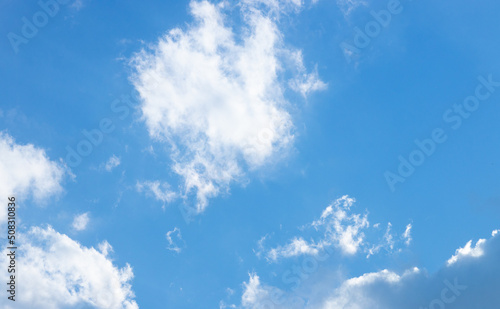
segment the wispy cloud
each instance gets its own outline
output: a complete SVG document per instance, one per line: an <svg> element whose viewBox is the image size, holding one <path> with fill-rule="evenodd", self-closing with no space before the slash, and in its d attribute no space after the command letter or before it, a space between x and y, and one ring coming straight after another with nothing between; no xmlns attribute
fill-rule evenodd
<svg viewBox="0 0 500 309"><path fill-rule="evenodd" d="M108 172L111 172L114 168L118 167L121 163L121 158L116 156L117 155L112 155L107 161L99 166L99 167L100 170L104 170Z"/></svg>
<svg viewBox="0 0 500 309"><path fill-rule="evenodd" d="M268 250L264 255L269 261L276 261L282 258L288 258L303 255L317 255L320 251L330 247L338 248L339 252L345 255L353 255L361 251L367 254L367 258L383 249L389 252L393 251L398 242L391 229L393 224L387 223L386 233L375 242L367 240L365 233L376 234L380 224L370 225L367 212L363 214L353 213L351 209L355 203L355 199L346 195L336 200L323 211L320 218L303 227L303 229L311 228L314 229L312 240L306 240L301 236L296 236L285 245L278 246ZM265 239L260 240L257 255L261 256L264 249L263 242ZM407 237L410 237L410 231L408 227L401 238L409 243Z"/></svg>
<svg viewBox="0 0 500 309"><path fill-rule="evenodd" d="M179 196L176 192L172 190L169 184L165 182L155 181L145 181L143 182L137 182L136 187L138 192L145 192L146 194L154 196L154 198L165 203L170 203L175 200Z"/></svg>
<svg viewBox="0 0 500 309"><path fill-rule="evenodd" d="M170 231L166 233L166 237L168 244L167 249L174 252L179 253L184 249L186 245L182 237L181 232L179 228L175 227L174 230Z"/></svg>
<svg viewBox="0 0 500 309"><path fill-rule="evenodd" d="M367 6L367 2L362 0L337 0L337 4L341 11L344 13L345 17L349 17L350 14L359 7L362 6Z"/></svg>
<svg viewBox="0 0 500 309"><path fill-rule="evenodd" d="M313 244L309 243L302 238L294 238L291 242L284 246L280 246L272 249L267 253L267 257L272 260L275 261L280 258L287 258L302 255L315 255L319 253L318 247L320 247L320 245Z"/></svg>
<svg viewBox="0 0 500 309"><path fill-rule="evenodd" d="M75 216L72 225L73 229L74 229L77 231L81 231L85 230L88 224L90 219L89 217L89 213L87 212Z"/></svg>
<svg viewBox="0 0 500 309"><path fill-rule="evenodd" d="M113 252L113 248L106 240L98 244L98 249L104 256L108 256L109 254L109 253Z"/></svg>
<svg viewBox="0 0 500 309"><path fill-rule="evenodd" d="M408 224L404 233L403 234L403 238L405 242L405 243L408 247L411 243L412 239L411 232L412 228L412 224Z"/></svg>

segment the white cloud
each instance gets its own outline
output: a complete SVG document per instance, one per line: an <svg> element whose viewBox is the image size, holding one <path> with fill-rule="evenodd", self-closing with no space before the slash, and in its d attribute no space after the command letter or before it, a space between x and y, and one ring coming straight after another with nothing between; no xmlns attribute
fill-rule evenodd
<svg viewBox="0 0 500 309"><path fill-rule="evenodd" d="M446 265L436 273L431 275L417 270L410 270L399 276L392 272L386 270L381 272L368 274L344 282L341 286L320 308L326 309L333 308L364 308L368 305L372 308L385 308L390 309L403 308L451 308L458 309L481 308L496 308L500 301L500 297L497 292L500 287L500 283L497 279L500 274L500 268L497 263L500 250L500 238L495 235L489 240L482 239L477 242L475 248L471 248L471 241L463 248L458 249L456 254L448 261Z"/></svg>
<svg viewBox="0 0 500 309"><path fill-rule="evenodd" d="M412 224L408 224L405 231L403 235L403 239L405 240L405 243L408 247L411 244L412 238L411 234Z"/></svg>
<svg viewBox="0 0 500 309"><path fill-rule="evenodd" d="M355 278L327 280L320 276L317 282L307 281L293 291L286 291L262 284L257 274L251 274L249 281L243 284L244 289L241 300L241 308L334 309L340 308L347 309L362 309L441 308L466 309L475 308L496 309L500 301L500 289L498 256L500 256L500 238L497 232L491 239L479 241L483 253L479 255L466 254L451 264L447 264L435 273L431 274L414 267L400 273L385 269L381 271L366 273Z"/></svg>
<svg viewBox="0 0 500 309"><path fill-rule="evenodd" d="M267 257L272 260L275 261L280 258L287 258L302 255L315 255L319 253L319 251L316 245L308 243L308 242L301 238L293 238L291 242L284 246L279 246L270 250L269 251Z"/></svg>
<svg viewBox="0 0 500 309"><path fill-rule="evenodd" d="M139 193L140 192L146 191L146 194L152 194L156 199L165 203L170 203L178 197L177 193L171 190L169 183L160 183L160 181L146 181L144 182L137 182L136 187Z"/></svg>
<svg viewBox="0 0 500 309"><path fill-rule="evenodd" d="M265 252L265 248L264 244L266 240L266 239L270 236L266 234L265 236L261 237L261 238L257 243L257 250L253 249L253 251L259 259Z"/></svg>
<svg viewBox="0 0 500 309"><path fill-rule="evenodd" d="M350 214L349 211L355 200L347 196L343 196L342 198L338 199L331 205L326 208L322 215L320 220L313 222L313 226L316 228L322 227L326 228L324 244L329 246L332 241L334 245L341 249L343 253L350 255L357 253L358 249L362 244L365 235L362 231L370 226L367 218L367 214Z"/></svg>
<svg viewBox="0 0 500 309"><path fill-rule="evenodd" d="M113 249L111 245L105 240L104 241L99 244L98 243L98 248L101 253L105 256L108 256L109 253L113 252Z"/></svg>
<svg viewBox="0 0 500 309"><path fill-rule="evenodd" d="M63 191L61 184L66 173L66 168L63 164L49 160L44 149L38 148L31 144L21 145L16 143L14 139L6 133L0 131L0 196L15 196L17 200L22 200L31 197L38 203L42 203L51 196L55 196L59 194ZM0 212L0 224L6 221L6 212Z"/></svg>
<svg viewBox="0 0 500 309"><path fill-rule="evenodd" d="M315 91L324 90L327 88L327 84L320 80L317 71L317 66L312 73L308 73L306 69L303 64L303 58L302 51L292 51L289 56L289 57L293 62L299 73L296 77L290 80L289 83L290 88L299 93L304 97L307 97L310 93Z"/></svg>
<svg viewBox="0 0 500 309"><path fill-rule="evenodd" d="M278 288L261 284L259 276L252 272L249 276L249 281L243 283L243 287L244 291L241 302L243 308L260 309L266 308L281 309L287 309L298 308L298 304L294 304L294 299L289 299L283 296L286 294ZM303 301L299 301L300 306L304 304Z"/></svg>
<svg viewBox="0 0 500 309"><path fill-rule="evenodd" d="M401 284L406 281L414 280L421 272L417 267L400 275L387 270L383 270L375 273L366 273L361 276L347 280L338 288L333 293L324 303L325 304L317 308L349 308L353 309L370 308L387 308L381 306L377 301L372 298L375 290L380 287L384 290L394 291ZM405 306L403 308L411 308Z"/></svg>
<svg viewBox="0 0 500 309"><path fill-rule="evenodd" d="M367 254L367 258L380 252L381 249L385 249L386 251L391 252L393 251L396 243L394 239L394 237L391 231L393 225L389 222L387 225L386 231L383 237L383 241L379 242L378 244L372 245L364 250Z"/></svg>
<svg viewBox="0 0 500 309"><path fill-rule="evenodd" d="M89 221L89 213L87 212L75 216L73 221L72 226L76 231L81 231L85 230Z"/></svg>
<svg viewBox="0 0 500 309"><path fill-rule="evenodd" d="M260 278L255 274L250 274L249 282L248 283L244 283L244 292L242 296L242 304L245 306L256 303L263 295L268 294L260 288Z"/></svg>
<svg viewBox="0 0 500 309"><path fill-rule="evenodd" d="M138 309L130 283L133 277L132 269L128 264L122 268L117 268L109 258L104 253L91 248L84 247L64 234L60 234L50 227L44 229L37 227L21 235L23 242L17 252L16 258L18 274L17 279L18 286L16 306L12 306L7 297L1 297L0 306L7 309L12 308L28 309L35 308L44 309L89 307L107 309ZM1 259L2 269L7 269L7 259ZM6 272L2 273L2 282L8 282L6 278ZM1 255L6 256L8 251L4 250Z"/></svg>
<svg viewBox="0 0 500 309"><path fill-rule="evenodd" d="M318 79L318 74L316 70L314 73L307 73L302 76L301 79L294 79L290 81L290 85L293 90L302 94L302 96L306 97L312 92L326 89L327 85L325 83Z"/></svg>
<svg viewBox="0 0 500 309"><path fill-rule="evenodd" d="M182 237L181 232L179 228L175 227L174 230L170 231L166 233L166 240L167 238L168 245L167 249L174 252L179 253L186 247L185 243Z"/></svg>
<svg viewBox="0 0 500 309"><path fill-rule="evenodd" d="M150 51L142 51L135 56L132 62L137 72L131 80L140 95L143 118L152 137L169 143L171 147L172 170L182 178L182 197L196 196L196 212L204 211L209 199L228 191L231 183L242 183L249 171L254 171L285 156L294 139L292 119L288 111L290 104L284 97L285 83L281 78L287 70L300 75L298 90L304 94L323 87L316 74L308 75L303 71L303 63L286 66L292 62L286 59L296 51L286 48L282 40L283 35L278 28L276 15L263 13L269 9L259 10L261 4L268 7L277 6L281 11L287 4L300 5L302 1L246 1L238 6L245 25L243 30L229 27L228 16L224 12L227 2L212 4L206 1L197 2L191 1L190 8L195 21L184 30L178 28L168 31Z"/></svg>
<svg viewBox="0 0 500 309"><path fill-rule="evenodd" d="M118 167L121 163L121 158L114 155L113 155L103 164L101 164L100 169L102 170L106 170L107 172L111 172L114 168Z"/></svg>
<svg viewBox="0 0 500 309"><path fill-rule="evenodd" d="M472 240L468 241L465 247L457 249L455 255L452 256L447 262L448 265L451 265L455 263L459 260L465 257L477 257L475 258L482 256L484 253L484 246L487 240L483 239L479 239L476 243L475 247L472 247Z"/></svg>
<svg viewBox="0 0 500 309"><path fill-rule="evenodd" d="M391 230L392 225L389 221L385 234L373 243L367 240L366 233L374 234L378 228L380 224L376 224L370 227L367 214L357 214L351 212L351 207L355 204L355 199L346 195L336 200L322 212L320 219L314 221L305 227L314 228L315 232L311 240L307 241L302 237L294 237L288 244L268 250L265 255L268 260L272 261L276 261L282 258L286 258L303 255L316 255L321 251L331 247L336 247L343 255L353 255L361 251L367 254L367 258L377 253L383 248L388 252L392 252L398 243L395 238ZM256 253L258 257L264 252L263 239L258 244L260 249ZM409 236L408 226L405 232ZM407 242L407 238L402 237Z"/></svg>

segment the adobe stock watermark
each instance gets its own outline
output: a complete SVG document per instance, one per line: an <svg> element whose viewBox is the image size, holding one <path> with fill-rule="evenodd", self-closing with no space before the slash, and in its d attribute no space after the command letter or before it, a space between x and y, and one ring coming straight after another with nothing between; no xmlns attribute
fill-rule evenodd
<svg viewBox="0 0 500 309"><path fill-rule="evenodd" d="M362 30L358 27L354 27L354 36L351 43L344 42L340 43L340 47L344 55L347 62L350 63L353 57L361 54L362 50L368 47L376 37L380 35L383 29L389 27L394 16L395 16L403 12L404 8L403 4L398 0L389 0L385 8L377 12L373 10L370 13L372 20L366 23ZM405 0L411 2L414 0Z"/></svg>
<svg viewBox="0 0 500 309"><path fill-rule="evenodd" d="M452 284L447 278L443 282L445 286L441 291L440 297L433 300L429 303L428 307L419 307L419 309L446 309L450 305L455 302L462 293L464 291L469 287L458 283L458 278L455 278Z"/></svg>
<svg viewBox="0 0 500 309"><path fill-rule="evenodd" d="M55 17L60 12L60 5L65 5L71 2L73 0L41 0L37 2L40 9L31 16L31 19L24 16L21 18L22 24L20 32L9 32L7 36L12 48L16 54L19 52L19 48L21 44L28 44L30 39L33 39L39 32L43 28L49 23L50 19Z"/></svg>
<svg viewBox="0 0 500 309"><path fill-rule="evenodd" d="M93 152L94 148L99 146L103 141L106 134L111 134L116 128L116 126L112 119L105 117L100 120L97 128L89 130L82 130L82 134L84 137L78 142L74 148L68 145L66 148L67 153L65 159L67 164L72 167L76 167L82 163L83 158L88 157ZM129 95L123 95L118 99L113 100L110 105L111 111L118 115L119 120L124 120L131 113L130 109L134 107L134 103Z"/></svg>
<svg viewBox="0 0 500 309"><path fill-rule="evenodd" d="M421 166L427 159L434 154L440 144L444 143L449 138L444 128L438 127L432 131L430 137L422 140L416 139L414 142L416 149L410 152L409 156L404 156L400 155L398 158L399 164L396 172L386 171L384 177L391 191L395 192L397 184L404 183L407 179L413 175L417 167ZM465 120L470 118L473 113L479 109L481 103L489 99L500 85L500 83L493 80L492 73L486 78L482 76L477 77L479 82L475 89L474 94L465 98L462 103L457 103L443 113L443 121L450 126L452 130L458 130L462 125Z"/></svg>

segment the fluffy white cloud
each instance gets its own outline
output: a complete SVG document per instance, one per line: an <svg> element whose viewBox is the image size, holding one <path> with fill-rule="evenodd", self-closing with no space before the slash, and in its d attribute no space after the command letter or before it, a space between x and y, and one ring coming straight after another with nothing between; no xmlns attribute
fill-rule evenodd
<svg viewBox="0 0 500 309"><path fill-rule="evenodd" d="M349 255L353 255L361 251L367 254L367 257L377 253L382 249L392 252L399 241L395 239L391 230L392 224L388 222L386 232L381 238L374 243L367 241L365 233L368 232L375 234L380 224L370 225L367 214L357 214L351 212L351 208L354 204L356 200L346 195L336 200L323 211L319 219L306 226L315 229L314 237L309 241L304 240L303 237L295 237L288 244L271 249L265 254L266 258L272 261L276 261L281 258L286 258L303 255L315 255L327 248L334 247L338 249L342 254ZM401 238L403 240L409 244L411 225L409 225ZM265 250L263 244L265 237L259 241L259 250L256 255L260 256Z"/></svg>
<svg viewBox="0 0 500 309"><path fill-rule="evenodd" d="M241 308L336 309L340 308L347 309L396 309L407 308L424 309L442 308L465 309L475 308L496 309L500 301L500 295L498 291L500 287L500 265L498 261L500 254L500 236L498 232L494 232L491 239L478 241L475 248L471 248L470 242L463 248L457 250L457 257L452 264L448 263L433 275L414 267L399 274L393 271L387 270L364 274L360 276L338 282L331 281L325 282L307 282L294 291L283 291L274 287L263 285L256 274L251 274L249 281L243 284L244 290L241 301ZM325 294L317 293L319 289L326 290ZM481 254L477 254L477 248L481 248Z"/></svg>
<svg viewBox="0 0 500 309"><path fill-rule="evenodd" d="M73 221L72 226L75 230L80 231L81 231L85 230L89 221L89 213L87 212L88 213L84 213L75 216Z"/></svg>
<svg viewBox="0 0 500 309"><path fill-rule="evenodd" d="M259 276L253 273L249 275L250 277L248 282L243 283L244 292L242 296L241 304L243 308L260 309L268 308L271 309L288 309L299 308L300 306L304 306L304 301L300 299L287 297L283 291L275 287L265 285L261 284Z"/></svg>
<svg viewBox="0 0 500 309"><path fill-rule="evenodd" d="M128 264L122 268L117 268L106 255L110 249L109 244L100 247L106 248L106 252L100 252L92 248L84 247L64 234L60 234L50 227L44 228L36 227L21 235L22 244L18 250L16 258L17 266L16 276L17 280L17 297L15 306L5 297L1 297L0 304L2 308L37 308L41 309L78 308L89 306L94 308L119 309L138 309L130 283L133 277L132 269ZM7 269L8 259L1 259L2 269ZM2 282L8 282L5 273L2 277ZM6 256L8 251L4 250L1 255Z"/></svg>
<svg viewBox="0 0 500 309"><path fill-rule="evenodd" d="M415 268L400 275L387 270L383 270L375 273L368 273L358 277L347 280L338 288L331 294L333 294L322 306L318 306L318 308L350 308L355 309L368 308L387 308L374 301L373 297L376 289L382 287L384 290L393 291L403 282L415 280L420 273L419 268ZM398 308L407 308L406 306Z"/></svg>
<svg viewBox="0 0 500 309"><path fill-rule="evenodd" d="M61 183L66 173L66 168L63 164L56 162L50 160L43 149L38 148L31 144L21 145L16 143L14 139L7 133L0 132L0 194L4 199L8 196L15 196L17 200L21 200L31 197L37 202L41 203L48 198L62 192ZM6 212L0 212L0 224L6 221Z"/></svg>
<svg viewBox="0 0 500 309"><path fill-rule="evenodd" d="M455 255L452 256L447 262L448 265L451 265L455 263L460 259L462 259L469 256L472 257L479 257L483 255L484 253L484 248L486 241L486 239L479 239L474 247L472 247L472 240L468 241L465 247L457 249ZM495 236L495 233L493 233L493 236Z"/></svg>
<svg viewBox="0 0 500 309"><path fill-rule="evenodd" d="M300 9L301 1L263 1L244 1L235 7L240 10L244 24L243 29L233 29L227 21L228 17L225 13L226 2L215 4L205 1L189 3L195 21L184 30L177 28L170 31L150 50L138 53L132 61L137 73L131 79L140 96L143 118L152 137L167 142L171 145L172 170L183 179L182 194L184 198L195 195L197 212L203 211L208 203L208 199L228 190L231 184L243 181L248 172L261 168L285 155L294 140L292 118L288 111L290 104L284 97L285 86L289 83L283 80L287 71L297 76L297 80L288 82L303 94L327 87L318 78L317 73L309 74L305 71L301 58L289 58L298 52L286 47L282 40L283 35L278 28L276 13L265 13L271 8L283 10L290 5Z"/></svg>
<svg viewBox="0 0 500 309"><path fill-rule="evenodd" d="M267 294L265 290L261 289L260 284L260 278L255 274L250 274L249 282L248 283L244 283L244 292L242 296L242 303L244 306L248 306L257 303L261 298Z"/></svg>

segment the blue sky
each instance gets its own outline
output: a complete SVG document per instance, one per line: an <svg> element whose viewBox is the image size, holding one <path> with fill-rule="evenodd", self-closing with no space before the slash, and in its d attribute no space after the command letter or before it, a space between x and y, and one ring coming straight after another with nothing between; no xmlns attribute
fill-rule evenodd
<svg viewBox="0 0 500 309"><path fill-rule="evenodd" d="M20 274L17 303L1 299L4 308L493 308L499 303L498 288L499 221L500 81L498 3L494 1L471 2L321 0L197 1L55 1L25 2L0 0L0 27L3 37L0 44L0 196L17 196ZM0 224L5 228L6 214L2 214Z"/></svg>

